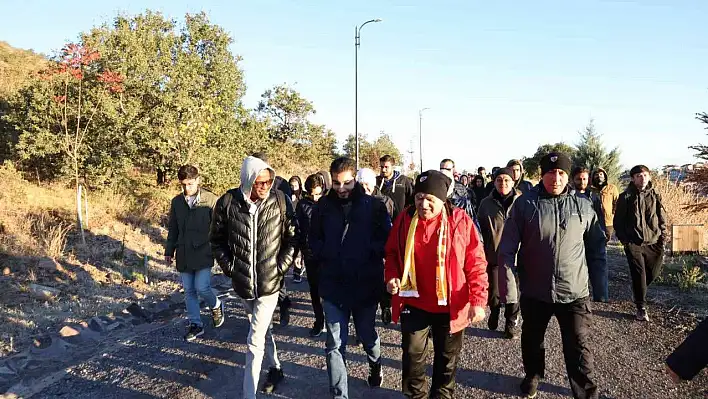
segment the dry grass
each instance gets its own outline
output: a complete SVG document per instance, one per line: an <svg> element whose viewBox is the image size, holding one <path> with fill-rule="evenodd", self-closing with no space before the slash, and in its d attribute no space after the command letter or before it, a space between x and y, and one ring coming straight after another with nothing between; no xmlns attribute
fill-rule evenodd
<svg viewBox="0 0 708 399"><path fill-rule="evenodd" d="M162 227L174 190L157 189L146 182L134 181L120 191L89 192L90 217L86 237L87 246L81 246L75 220L75 195L73 190L59 183L39 186L27 182L8 164L0 167L0 177L4 185L0 195L0 270L4 271L0 278L0 356L24 349L32 336L62 323L85 319L93 316L121 310L137 297L168 294L178 287L174 269L162 263L162 246L166 233ZM30 282L59 289L61 293L57 301L49 302L33 297L29 288ZM144 259L146 255L149 259L148 270L152 283L148 284L135 276L145 274Z"/></svg>
<svg viewBox="0 0 708 399"><path fill-rule="evenodd" d="M669 228L669 234L671 234L671 226L682 224L697 224L708 225L708 199L695 191L689 186L677 186L664 178L659 178L654 180L654 188L661 194L663 202L667 215L667 224ZM703 236L706 241L704 244L708 244L708 234ZM704 246L708 249L708 245Z"/></svg>

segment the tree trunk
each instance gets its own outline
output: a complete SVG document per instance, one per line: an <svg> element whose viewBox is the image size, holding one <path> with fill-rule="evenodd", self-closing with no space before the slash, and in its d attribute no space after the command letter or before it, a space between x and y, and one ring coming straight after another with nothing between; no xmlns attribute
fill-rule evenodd
<svg viewBox="0 0 708 399"><path fill-rule="evenodd" d="M80 182L79 184L79 180L78 163L76 159L74 161L74 174L76 187L77 223L80 231L82 244L86 245L85 235L82 220L82 211L81 207L82 203L81 201L82 193L81 195L82 189Z"/></svg>
<svg viewBox="0 0 708 399"><path fill-rule="evenodd" d="M156 181L158 185L165 185L166 183L166 172L163 170L158 169L157 172L157 181Z"/></svg>

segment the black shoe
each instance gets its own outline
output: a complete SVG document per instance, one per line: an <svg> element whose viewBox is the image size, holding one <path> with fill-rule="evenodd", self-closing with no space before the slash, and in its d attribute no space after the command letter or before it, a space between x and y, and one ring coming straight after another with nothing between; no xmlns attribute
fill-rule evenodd
<svg viewBox="0 0 708 399"><path fill-rule="evenodd" d="M220 300L220 304L219 306L212 309L212 312L213 324L215 328L221 327L223 324L225 319L224 314L224 302Z"/></svg>
<svg viewBox="0 0 708 399"><path fill-rule="evenodd" d="M294 275L293 278L293 283L301 283L302 281L302 276L300 275Z"/></svg>
<svg viewBox="0 0 708 399"><path fill-rule="evenodd" d="M279 383L284 380L284 374L282 369L276 368L270 368L268 374L267 379L262 389L263 393L271 393L275 391Z"/></svg>
<svg viewBox="0 0 708 399"><path fill-rule="evenodd" d="M531 377L528 376L524 378L521 384L521 390L524 398L531 399L535 398L537 395L537 390L539 381L539 377L535 376Z"/></svg>
<svg viewBox="0 0 708 399"><path fill-rule="evenodd" d="M369 386L373 388L377 388L381 386L383 379L383 375L381 366L380 362L378 363L369 363L369 375L367 381Z"/></svg>
<svg viewBox="0 0 708 399"><path fill-rule="evenodd" d="M186 341L190 342L194 340L198 337L203 335L205 333L204 332L203 328L195 324L190 324L188 331L184 338L185 338Z"/></svg>
<svg viewBox="0 0 708 399"><path fill-rule="evenodd" d="M387 325L391 323L392 321L392 312L390 307L383 307L381 313L381 319L383 324Z"/></svg>
<svg viewBox="0 0 708 399"><path fill-rule="evenodd" d="M490 313L488 321L488 326L489 330L494 331L498 329L500 313L501 309L500 307L493 307L490 309Z"/></svg>
<svg viewBox="0 0 708 399"><path fill-rule="evenodd" d="M289 298L285 298L281 303L279 313L280 311L280 325L283 326L287 326L289 323L290 319L290 315L289 310L291 303Z"/></svg>
<svg viewBox="0 0 708 399"><path fill-rule="evenodd" d="M649 322L650 319L649 318L648 313L645 307L639 307L637 311L636 318L636 320L641 321Z"/></svg>
<svg viewBox="0 0 708 399"><path fill-rule="evenodd" d="M515 326L514 324L507 323L505 327L504 336L507 339L516 339L519 337L518 330Z"/></svg>
<svg viewBox="0 0 708 399"><path fill-rule="evenodd" d="M313 327L309 332L309 336L314 338L315 337L319 337L322 333L326 332L326 328L322 325L316 323Z"/></svg>

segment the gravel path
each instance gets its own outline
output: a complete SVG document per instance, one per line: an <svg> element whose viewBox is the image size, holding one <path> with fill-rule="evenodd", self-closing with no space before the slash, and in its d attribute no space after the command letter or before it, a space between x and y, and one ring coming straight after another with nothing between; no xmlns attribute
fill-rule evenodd
<svg viewBox="0 0 708 399"><path fill-rule="evenodd" d="M246 320L238 300L229 300L227 308L227 321L219 330L208 329L202 339L192 343L183 342L184 321L177 320L145 336L120 344L114 351L102 354L71 368L62 380L50 386L35 397L44 398L239 398L245 353ZM628 302L630 290L625 260L617 248L610 248L611 304L596 304L592 342L595 356L597 380L604 398L704 398L702 392L708 388L708 373L704 373L691 383L674 386L663 372L663 359L686 335L685 326L694 327L695 318L657 307L650 307L651 324L643 324L632 320L633 305ZM522 375L520 342L502 339L501 333L490 332L481 324L467 328L463 352L457 375L456 398L519 398L518 386ZM306 336L313 320L305 283L297 285L288 280L294 303L290 327L274 327L278 351L287 379L273 396L279 398L329 398L324 352L324 337L313 339ZM400 398L400 336L397 326L378 326L381 339L385 381L382 388L373 390L366 385L367 366L364 351L349 344L350 398ZM540 387L540 399L571 397L566 377L557 323L553 320L546 335L547 365L546 380Z"/></svg>

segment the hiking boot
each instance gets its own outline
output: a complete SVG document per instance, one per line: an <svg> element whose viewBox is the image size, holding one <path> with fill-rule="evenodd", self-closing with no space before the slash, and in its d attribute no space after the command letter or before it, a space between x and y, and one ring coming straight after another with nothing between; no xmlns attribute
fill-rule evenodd
<svg viewBox="0 0 708 399"><path fill-rule="evenodd" d="M293 283L301 283L302 281L302 276L300 275L294 275L293 278Z"/></svg>
<svg viewBox="0 0 708 399"><path fill-rule="evenodd" d="M501 308L499 307L492 307L490 310L490 315L488 319L488 326L489 330L494 331L498 329L499 320Z"/></svg>
<svg viewBox="0 0 708 399"><path fill-rule="evenodd" d="M315 337L319 337L322 333L326 332L326 329L323 325L316 323L313 327L309 332L309 336L314 338Z"/></svg>
<svg viewBox="0 0 708 399"><path fill-rule="evenodd" d="M289 311L291 304L290 298L286 297L281 303L279 312L280 314L280 325L283 326L287 326L289 323L290 319L290 315Z"/></svg>
<svg viewBox="0 0 708 399"><path fill-rule="evenodd" d="M640 307L637 309L636 320L638 321L642 321L649 322L650 319L649 318L647 311L645 307Z"/></svg>
<svg viewBox="0 0 708 399"><path fill-rule="evenodd" d="M504 337L507 339L516 339L519 337L519 333L517 327L516 328L516 323L507 321L506 325L505 326Z"/></svg>
<svg viewBox="0 0 708 399"><path fill-rule="evenodd" d="M270 393L274 392L277 388L278 384L284 380L284 374L282 369L272 367L269 370L267 378L262 389L263 393Z"/></svg>
<svg viewBox="0 0 708 399"><path fill-rule="evenodd" d="M381 386L383 378L381 363L377 362L378 363L369 363L369 375L367 381L369 386L373 388L377 388Z"/></svg>
<svg viewBox="0 0 708 399"><path fill-rule="evenodd" d="M186 341L190 342L194 340L198 337L203 335L205 330L201 327L195 324L190 324L188 331L184 338L185 338Z"/></svg>
<svg viewBox="0 0 708 399"><path fill-rule="evenodd" d="M383 324L386 325L390 324L392 321L392 311L390 307L383 307L381 313L381 319Z"/></svg>
<svg viewBox="0 0 708 399"><path fill-rule="evenodd" d="M222 326L225 320L224 313L224 302L220 301L219 305L215 307L215 308L211 310L212 314L213 322L214 327L217 328Z"/></svg>
<svg viewBox="0 0 708 399"><path fill-rule="evenodd" d="M526 376L522 382L520 387L525 399L531 399L536 398L537 394L537 390L539 382L539 377L535 376L532 377Z"/></svg>

